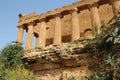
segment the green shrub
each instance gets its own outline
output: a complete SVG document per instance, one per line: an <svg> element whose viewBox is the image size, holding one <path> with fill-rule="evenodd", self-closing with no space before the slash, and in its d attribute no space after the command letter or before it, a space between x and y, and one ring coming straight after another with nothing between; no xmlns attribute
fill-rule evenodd
<svg viewBox="0 0 120 80"><path fill-rule="evenodd" d="M14 68L12 67L16 68L14 67L19 66L21 65L22 67L22 63L21 58L24 50L22 46L20 45L16 45L16 43L11 43L9 44L4 48L1 50L0 59L1 61L0 62L3 63L6 68Z"/></svg>
<svg viewBox="0 0 120 80"><path fill-rule="evenodd" d="M1 50L0 57L0 80L39 80L38 78L34 76L32 72L31 72L25 68L21 59L22 57L22 55L24 51L23 47L20 45L15 43L11 43L6 46L6 47Z"/></svg>
<svg viewBox="0 0 120 80"><path fill-rule="evenodd" d="M97 58L98 56L98 62L99 60L98 64L94 65L95 73L94 72L91 76L85 77L84 77L80 80L120 80L120 58L118 54L117 53L120 47L120 17L116 17L116 19L115 17L108 23L112 22L113 19L115 19L115 21L114 23L109 25L110 26L106 26L103 24L101 31L101 33L97 35L96 36L94 39L90 40L87 46L86 45L86 50L87 48L88 52L96 54Z"/></svg>

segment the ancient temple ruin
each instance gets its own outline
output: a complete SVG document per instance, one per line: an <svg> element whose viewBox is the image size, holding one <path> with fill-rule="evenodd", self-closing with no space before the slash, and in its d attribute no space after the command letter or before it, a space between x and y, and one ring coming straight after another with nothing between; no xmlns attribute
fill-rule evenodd
<svg viewBox="0 0 120 80"><path fill-rule="evenodd" d="M118 15L120 7L120 0L83 0L78 2L77 2L57 9L46 12L47 13L38 14L34 12L30 14L26 15L22 14L19 14L19 21L17 26L18 28L18 33L17 40L15 41L22 43L23 35L24 30L26 30L27 34L25 50L29 50L33 48L32 44L33 42L33 37L37 38L36 39L36 43L35 47L44 47L48 46L52 44L56 45L60 45L62 43L66 42L70 42L76 40L80 38L85 37L91 38L93 36L92 31L93 31L93 27L96 26L98 27L98 32L100 32L101 26L101 21L105 21L106 24L110 19L116 15ZM38 54L33 51L34 53L31 51L28 52L24 52L26 53L23 55L34 54L35 57ZM38 71L33 70L34 72L38 74L40 73L38 69ZM26 57L29 58L29 56Z"/></svg>
<svg viewBox="0 0 120 80"><path fill-rule="evenodd" d="M32 48L32 44L33 38L34 36L36 39L36 46L45 46L51 44L60 44L63 42L67 42L75 40L83 36L82 35L82 34L86 34L88 30L92 30L92 26L97 25L99 28L100 30L100 21L103 20L106 22L112 18L119 10L119 4L120 4L119 0L84 0L82 1L81 1L74 3L70 5L55 9L56 10L49 11L45 13L41 14L33 13L26 15L20 14L19 17L19 21L17 27L18 25L18 32L17 41L21 43L22 43L23 34L23 30L26 30L28 34L27 36L26 43L26 50Z"/></svg>

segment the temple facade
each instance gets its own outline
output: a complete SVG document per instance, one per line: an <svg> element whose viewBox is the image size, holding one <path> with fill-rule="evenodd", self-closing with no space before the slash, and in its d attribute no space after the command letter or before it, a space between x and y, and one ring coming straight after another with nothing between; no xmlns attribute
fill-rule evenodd
<svg viewBox="0 0 120 80"><path fill-rule="evenodd" d="M119 15L120 1L120 0L83 0L78 2L77 2L70 5L64 6L51 11L45 12L47 13L38 14L34 12L30 14L26 15L22 14L19 14L19 21L17 27L18 27L18 31L17 40L15 41L22 43L23 38L24 34L24 29L27 33L26 43L25 49L28 50L32 48L33 40L34 36L36 39L36 47L44 47L51 44L56 44L54 45L60 44L64 42L68 42L76 40L83 37L91 37L92 35L93 27L96 26L98 27L98 32L100 32L101 26L101 21L105 21L106 24L110 19L116 15Z"/></svg>

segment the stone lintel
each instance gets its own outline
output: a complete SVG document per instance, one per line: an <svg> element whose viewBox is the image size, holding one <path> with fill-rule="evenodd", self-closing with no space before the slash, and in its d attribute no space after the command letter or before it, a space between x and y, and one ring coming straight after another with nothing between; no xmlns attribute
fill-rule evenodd
<svg viewBox="0 0 120 80"><path fill-rule="evenodd" d="M26 15L20 18L19 21L18 26L20 26L24 24L27 24L31 22L36 21L39 17L40 16L36 13L34 12L28 15Z"/></svg>
<svg viewBox="0 0 120 80"><path fill-rule="evenodd" d="M88 4L88 8L90 11L90 8L95 7L97 7L98 9L99 6L97 1L96 3L92 3Z"/></svg>
<svg viewBox="0 0 120 80"><path fill-rule="evenodd" d="M49 21L49 19L47 18L43 18L38 20L41 22L45 22L45 23Z"/></svg>
<svg viewBox="0 0 120 80"><path fill-rule="evenodd" d="M34 12L30 14L29 14L24 17L25 19L29 19L33 17L39 15L35 12Z"/></svg>
<svg viewBox="0 0 120 80"><path fill-rule="evenodd" d="M77 12L78 14L79 10L76 6L75 8L74 8L70 10L69 11L70 14L74 12Z"/></svg>
<svg viewBox="0 0 120 80"><path fill-rule="evenodd" d="M65 6L60 8L54 9L56 10L49 11L45 13L39 14L38 16L38 14L34 12L28 15L26 15L20 19L19 24L18 22L18 26L23 25L21 24L32 22L30 21L35 21L37 19L41 20L43 18L49 18L47 19L54 17L54 15L59 14L57 13L61 13L65 14L65 12L66 12L75 8L75 7L80 9L80 7L84 7L82 6L86 5L98 2L99 1L101 0L83 0L85 1L80 1L67 6ZM84 9L86 9L85 7ZM69 13L68 12L68 14L69 14Z"/></svg>
<svg viewBox="0 0 120 80"><path fill-rule="evenodd" d="M34 25L36 23L33 22L31 22L26 25L30 26L28 25Z"/></svg>
<svg viewBox="0 0 120 80"><path fill-rule="evenodd" d="M25 27L23 26L25 25L21 25L17 26L17 28Z"/></svg>
<svg viewBox="0 0 120 80"><path fill-rule="evenodd" d="M106 4L110 4L110 0L101 0L97 2L99 3L97 4L101 5Z"/></svg>
<svg viewBox="0 0 120 80"><path fill-rule="evenodd" d="M54 18L58 17L62 18L64 16L60 13L56 13L58 14L54 15Z"/></svg>

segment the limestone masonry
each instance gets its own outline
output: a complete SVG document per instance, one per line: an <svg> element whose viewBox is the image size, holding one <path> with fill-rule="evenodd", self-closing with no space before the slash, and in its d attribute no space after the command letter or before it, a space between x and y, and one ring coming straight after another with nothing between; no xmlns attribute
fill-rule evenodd
<svg viewBox="0 0 120 80"><path fill-rule="evenodd" d="M82 53L80 52L76 52L74 51L74 47L70 48L72 50L67 50L69 51L64 53L66 54L56 54L58 53L62 50L64 51L65 49L61 49L63 46L59 49L59 47L55 46L60 50L55 50L55 52L48 52L52 49L50 48L49 47L49 51L45 49L41 51L40 51L36 49L35 48L39 48L40 49L47 46L52 45L59 45L63 43L68 42L74 41L80 39L84 38L83 37L87 38L91 38L95 35L92 34L93 30L93 29L96 25L98 28L98 33L100 32L101 26L101 21L105 21L106 24L111 18L115 17L113 16L118 16L120 12L120 0L84 0L77 2L70 5L64 6L51 11L45 12L47 13L38 14L34 12L30 14L26 15L22 14L19 14L19 21L17 26L18 28L18 33L17 40L15 41L22 43L23 36L24 34L24 29L27 33L26 44L25 48L26 52L24 54L24 59L27 59L27 62L32 61L33 61L33 65L31 62L31 70L33 70L33 72L45 80L58 80L58 76L59 78L62 72L63 75L64 73L69 75L70 74L71 75L75 74L77 76L81 75L85 76L87 72L88 66L89 56L86 54L82 54L84 53L84 51L81 55L76 53ZM35 47L34 49L32 45L34 36L36 39L36 43ZM58 57L56 58L57 55L60 55L58 56L62 58L59 61ZM81 63L82 64L86 65L86 67L81 67ZM45 56L49 57L47 59L43 59L47 57ZM80 46L81 42L79 45L80 49L81 48ZM69 54L69 52L71 53L72 51L72 54ZM64 57L68 56L67 57L67 58ZM72 55L71 57L69 56ZM38 56L37 58L35 57ZM56 71L56 75L55 73Z"/></svg>
<svg viewBox="0 0 120 80"><path fill-rule="evenodd" d="M28 34L27 36L26 43L26 50L32 48L32 44L33 38L34 36L36 39L36 46L40 46L38 47L45 46L51 44L61 44L61 42L69 42L77 39L84 36L82 35L85 34L85 36L88 36L88 34L86 34L92 30L92 26L96 26L95 25L99 27L98 29L100 29L100 21L103 20L106 22L110 20L113 16L117 14L119 10L120 0L82 0L84 1L80 1L67 6L62 7L42 14L32 13L27 15L21 14L19 14L18 31L17 41L21 43L22 43L23 33L24 30L26 30Z"/></svg>

